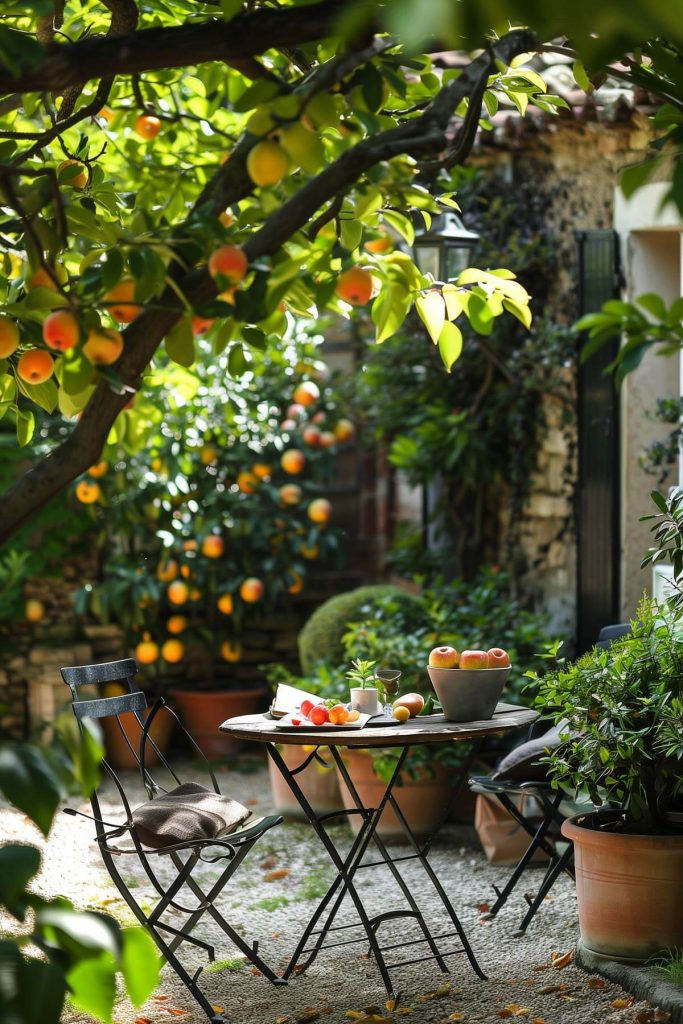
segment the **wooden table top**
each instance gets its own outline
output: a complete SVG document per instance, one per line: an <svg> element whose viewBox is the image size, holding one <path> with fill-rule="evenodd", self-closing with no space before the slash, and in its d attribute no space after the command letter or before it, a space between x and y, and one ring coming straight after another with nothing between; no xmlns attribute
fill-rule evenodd
<svg viewBox="0 0 683 1024"><path fill-rule="evenodd" d="M415 718L395 725L368 727L361 730L327 729L323 727L300 727L290 730L278 729L276 720L261 714L241 716L226 720L219 728L226 735L236 739L267 743L298 744L371 748L376 747L400 747L421 744L434 744L452 741L464 741L527 726L538 717L538 712L525 707L499 703L492 719L463 723L447 722L442 714Z"/></svg>

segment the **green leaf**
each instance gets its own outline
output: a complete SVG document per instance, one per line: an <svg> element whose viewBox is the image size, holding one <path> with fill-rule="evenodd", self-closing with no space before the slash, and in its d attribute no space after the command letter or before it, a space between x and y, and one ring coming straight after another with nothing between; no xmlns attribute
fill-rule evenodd
<svg viewBox="0 0 683 1024"><path fill-rule="evenodd" d="M447 319L450 321L456 320L462 313L465 307L465 297L461 289L452 284L443 284L442 293L445 302Z"/></svg>
<svg viewBox="0 0 683 1024"><path fill-rule="evenodd" d="M531 310L527 304L521 304L510 298L507 297L503 299L503 307L514 316L529 330L532 320Z"/></svg>
<svg viewBox="0 0 683 1024"><path fill-rule="evenodd" d="M31 384L19 379L17 381L20 391L28 398L49 414L53 412L57 406L58 400L58 390L57 385L54 380L51 378L40 384Z"/></svg>
<svg viewBox="0 0 683 1024"><path fill-rule="evenodd" d="M30 879L36 875L40 867L40 852L34 847L21 844L6 844L0 848L0 904L4 905L16 918L23 921L27 904L25 890ZM0 998L2 994L2 985L0 976Z"/></svg>
<svg viewBox="0 0 683 1024"><path fill-rule="evenodd" d="M340 219L340 236L342 245L349 251L355 250L359 245L361 241L363 229L362 223L358 219Z"/></svg>
<svg viewBox="0 0 683 1024"><path fill-rule="evenodd" d="M0 746L0 789L8 800L31 818L45 835L48 833L58 804L60 795L52 770L41 751L32 745L20 743L12 744L6 743Z"/></svg>
<svg viewBox="0 0 683 1024"><path fill-rule="evenodd" d="M5 374L0 377L0 420L5 415L16 398L16 385L14 377L9 374Z"/></svg>
<svg viewBox="0 0 683 1024"><path fill-rule="evenodd" d="M411 304L411 297L403 286L396 284L390 284L380 291L372 306L371 315L376 328L376 342L380 344L396 333L405 319Z"/></svg>
<svg viewBox="0 0 683 1024"><path fill-rule="evenodd" d="M116 993L115 977L116 971L116 961L110 953L102 953L99 957L86 959L69 970L66 976L70 989L70 1003L105 1022L110 1021Z"/></svg>
<svg viewBox="0 0 683 1024"><path fill-rule="evenodd" d="M437 344L446 318L446 308L443 296L440 291L433 289L415 299L415 307L427 330L434 344Z"/></svg>
<svg viewBox="0 0 683 1024"><path fill-rule="evenodd" d="M246 88L239 98L233 105L234 112L244 113L254 108L271 100L280 93L280 86L275 82L270 81L266 79L262 79L255 82Z"/></svg>
<svg viewBox="0 0 683 1024"><path fill-rule="evenodd" d="M170 359L174 362L187 368L194 364L196 359L195 342L190 319L185 317L177 322L165 338L165 347Z"/></svg>
<svg viewBox="0 0 683 1024"><path fill-rule="evenodd" d="M104 289L108 290L114 287L119 281L123 275L124 267L124 263L123 256L120 250L115 247L107 251L106 260L102 267L102 284Z"/></svg>
<svg viewBox="0 0 683 1024"><path fill-rule="evenodd" d="M138 927L122 929L123 946L121 957L121 968L129 997L135 1006L139 1007L154 991L158 984L160 969L160 960L156 945L147 931Z"/></svg>
<svg viewBox="0 0 683 1024"><path fill-rule="evenodd" d="M228 361L228 371L231 376L235 377L239 377L248 370L249 365L246 359L242 345L238 343L233 345L229 352Z"/></svg>
<svg viewBox="0 0 683 1024"><path fill-rule="evenodd" d="M253 326L243 326L241 333L244 341L253 348L259 351L265 351L267 348L267 341L266 336L261 329Z"/></svg>
<svg viewBox="0 0 683 1024"><path fill-rule="evenodd" d="M382 217L383 221L394 229L406 242L409 246L413 245L415 237L415 231L414 226L410 219L403 214L393 210L382 210Z"/></svg>
<svg viewBox="0 0 683 1024"><path fill-rule="evenodd" d="M7 1024L20 1024L36 1022L43 1024L58 1024L62 1011L66 989L63 973L57 965L33 959L25 959L13 941L0 941L0 1015Z"/></svg>
<svg viewBox="0 0 683 1024"><path fill-rule="evenodd" d="M47 310L65 307L69 305L68 300L64 295L49 288L43 287L36 287L29 290L25 300L26 308L33 310Z"/></svg>
<svg viewBox="0 0 683 1024"><path fill-rule="evenodd" d="M593 92L593 87L582 62L576 59L572 67L574 77L578 86L587 94Z"/></svg>
<svg viewBox="0 0 683 1024"><path fill-rule="evenodd" d="M100 913L78 911L63 901L49 904L36 911L36 929L49 944L55 945L65 953L74 963L87 958L98 957L104 952L118 960L122 947L122 941L118 926L112 918Z"/></svg>
<svg viewBox="0 0 683 1024"><path fill-rule="evenodd" d="M16 428L17 440L20 447L25 447L30 441L33 435L35 428L35 418L33 414L30 410L17 410L16 415Z"/></svg>
<svg viewBox="0 0 683 1024"><path fill-rule="evenodd" d="M654 171L661 159L659 156L636 164L631 165L622 170L620 177L620 186L623 193L626 198L630 198L635 192L639 188L644 184Z"/></svg>
<svg viewBox="0 0 683 1024"><path fill-rule="evenodd" d="M466 312L470 322L474 330L478 333L484 336L490 335L493 329L494 321L494 316L493 311L486 298L477 293L473 292L469 294Z"/></svg>
<svg viewBox="0 0 683 1024"><path fill-rule="evenodd" d="M453 365L461 355L463 347L463 337L459 328L452 322L446 321L443 325L438 341L439 350L446 369L450 372Z"/></svg>

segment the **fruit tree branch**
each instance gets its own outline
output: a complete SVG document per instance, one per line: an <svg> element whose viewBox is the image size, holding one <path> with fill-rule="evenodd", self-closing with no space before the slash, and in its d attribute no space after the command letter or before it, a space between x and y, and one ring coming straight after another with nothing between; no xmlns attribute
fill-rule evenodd
<svg viewBox="0 0 683 1024"><path fill-rule="evenodd" d="M243 246L249 261L275 254L289 238L304 227L316 213L342 191L351 187L366 170L399 154L428 155L442 151L447 145L446 129L453 112L460 102L494 71L496 57L508 64L515 54L535 49L535 38L526 30L515 30L473 60L457 79L442 88L424 113L405 124L363 139L303 186L265 221ZM116 394L105 380L100 381L69 438L15 482L3 497L3 514L0 523L0 544L10 536L40 508L98 459L114 421L129 398L129 394ZM125 349L114 368L127 389L136 391L155 352L172 327L186 310L175 288L168 287L153 309L145 309L125 330ZM174 274L176 286L192 306L198 306L216 296L216 287L206 268L202 267L183 274L178 267ZM238 160L234 152L226 165L217 172L216 178L221 180L234 160L233 176L241 178L243 151ZM243 143L246 152L253 141Z"/></svg>

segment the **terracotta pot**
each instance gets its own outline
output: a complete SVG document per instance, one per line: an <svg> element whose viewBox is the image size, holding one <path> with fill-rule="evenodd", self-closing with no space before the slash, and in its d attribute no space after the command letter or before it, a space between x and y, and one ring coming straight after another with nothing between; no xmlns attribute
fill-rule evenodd
<svg viewBox="0 0 683 1024"><path fill-rule="evenodd" d="M106 759L115 769L138 769L138 763L131 752L114 718L110 717L100 720L105 740ZM153 720L149 735L161 752L165 753L169 746L174 724L173 716L161 709ZM138 751L141 733L141 729L137 719L131 711L119 716L119 720L134 750ZM158 763L159 759L154 749L148 741L145 756L145 765L150 766Z"/></svg>
<svg viewBox="0 0 683 1024"><path fill-rule="evenodd" d="M317 814L340 810L344 808L334 763L331 757L327 758L323 749L320 755L331 764L327 769L314 760L309 766L296 776L297 781L309 803ZM304 813L273 761L268 759L272 795L275 807L278 812L292 818L305 819ZM279 750L290 771L296 768L307 758L313 747L287 745L280 746Z"/></svg>
<svg viewBox="0 0 683 1024"><path fill-rule="evenodd" d="M442 819L445 806L451 794L450 780L452 773L441 765L435 763L432 776L425 768L422 777L414 779L406 772L402 772L400 777L401 785L396 784L393 793L413 832L418 836L429 835ZM365 751L346 748L343 754L344 760L354 785L365 807L377 807L387 786L374 774L372 756ZM404 833L397 816L391 807L386 807L381 817L378 832L383 839L394 839L404 837ZM345 808L350 809L355 806L350 793L339 771L340 789ZM360 827L360 815L350 815L348 820L353 832L357 833Z"/></svg>
<svg viewBox="0 0 683 1024"><path fill-rule="evenodd" d="M238 716L252 714L266 709L268 701L267 691L263 688L220 690L183 689L173 690L172 694L185 727L208 759L218 759L234 756L244 748L245 743L224 736L219 731L220 724L227 719Z"/></svg>
<svg viewBox="0 0 683 1024"><path fill-rule="evenodd" d="M582 941L589 950L613 959L639 962L664 949L683 947L683 836L639 836L599 830L590 826L598 820L598 816L580 815L565 821L562 826L562 834L574 843L579 920Z"/></svg>

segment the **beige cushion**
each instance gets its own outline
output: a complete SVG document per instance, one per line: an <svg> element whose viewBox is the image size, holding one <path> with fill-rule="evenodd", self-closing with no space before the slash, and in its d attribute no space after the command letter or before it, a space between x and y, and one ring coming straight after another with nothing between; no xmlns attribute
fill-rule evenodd
<svg viewBox="0 0 683 1024"><path fill-rule="evenodd" d="M251 814L250 810L234 800L223 796L194 783L186 783L141 805L133 811L133 821L141 844L157 849L175 844L216 838L229 834L239 827Z"/></svg>

